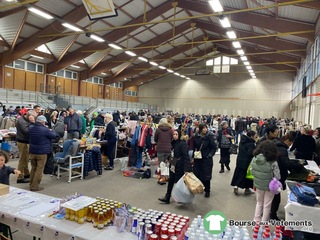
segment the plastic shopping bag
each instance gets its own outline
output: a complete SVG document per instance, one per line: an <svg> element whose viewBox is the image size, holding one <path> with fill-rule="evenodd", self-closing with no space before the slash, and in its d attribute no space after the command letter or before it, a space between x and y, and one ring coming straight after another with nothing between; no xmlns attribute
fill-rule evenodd
<svg viewBox="0 0 320 240"><path fill-rule="evenodd" d="M172 196L175 201L175 202L182 203L194 203L195 199L195 195L189 190L184 181L183 177L181 177L179 181L174 185L174 187L172 191Z"/></svg>

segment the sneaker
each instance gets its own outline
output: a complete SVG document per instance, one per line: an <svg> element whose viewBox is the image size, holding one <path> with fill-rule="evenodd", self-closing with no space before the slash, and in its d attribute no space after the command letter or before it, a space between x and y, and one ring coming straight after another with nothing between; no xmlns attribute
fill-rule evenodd
<svg viewBox="0 0 320 240"><path fill-rule="evenodd" d="M236 186L234 189L234 194L237 195L238 195L238 188Z"/></svg>
<svg viewBox="0 0 320 240"><path fill-rule="evenodd" d="M114 168L115 167L107 166L103 169L106 170L113 170Z"/></svg>
<svg viewBox="0 0 320 240"><path fill-rule="evenodd" d="M205 192L205 198L209 198L210 196L210 192Z"/></svg>
<svg viewBox="0 0 320 240"><path fill-rule="evenodd" d="M23 178L25 179L17 179L17 183L29 183L29 179Z"/></svg>
<svg viewBox="0 0 320 240"><path fill-rule="evenodd" d="M218 172L220 173L224 173L224 169L222 169Z"/></svg>
<svg viewBox="0 0 320 240"><path fill-rule="evenodd" d="M246 188L244 192L245 195L251 195L253 192L248 188Z"/></svg>
<svg viewBox="0 0 320 240"><path fill-rule="evenodd" d="M34 191L35 192L44 190L44 188L42 187L37 187L39 188L31 189L30 190L30 191Z"/></svg>

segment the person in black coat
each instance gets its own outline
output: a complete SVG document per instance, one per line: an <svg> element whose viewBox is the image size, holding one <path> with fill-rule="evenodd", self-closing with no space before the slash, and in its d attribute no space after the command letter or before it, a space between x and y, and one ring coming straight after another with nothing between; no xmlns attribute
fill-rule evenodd
<svg viewBox="0 0 320 240"><path fill-rule="evenodd" d="M201 151L202 159L194 159L194 173L198 179L202 182L205 188L205 197L208 198L210 197L210 193L211 187L210 182L212 178L213 158L216 152L217 148L214 137L213 133L209 132L206 124L202 123L199 126L199 130L196 134L194 140L194 151ZM194 158L194 153L193 156Z"/></svg>
<svg viewBox="0 0 320 240"><path fill-rule="evenodd" d="M311 135L311 128L308 126L303 126L300 132L301 134L297 137L292 146L290 149L290 151L292 151L296 150L295 155L297 159L313 160L313 153L315 152L316 148L316 144L314 139Z"/></svg>
<svg viewBox="0 0 320 240"><path fill-rule="evenodd" d="M114 123L112 114L106 114L105 117L106 121L105 121L107 125L105 130L103 129L101 129L102 133L101 139L106 140L107 140L107 144L106 146L102 145L101 150L103 153L103 154L107 156L109 161L109 165L104 168L106 170L113 170L114 168L115 148L117 140L117 135L115 123Z"/></svg>
<svg viewBox="0 0 320 240"><path fill-rule="evenodd" d="M285 182L288 176L288 169L290 172L290 165L288 152L288 148L294 143L295 138L295 134L294 132L290 132L278 140L278 138L272 141L276 144L280 154L279 155L277 160L280 171L280 173L281 177L279 181L282 183L282 189L285 190L286 188L286 184ZM270 219L280 220L277 215L277 211L278 211L281 200L281 194L275 194L271 205L270 215Z"/></svg>
<svg viewBox="0 0 320 240"><path fill-rule="evenodd" d="M218 141L219 142L220 154L220 160L219 162L221 166L219 173L223 173L224 171L224 166L226 166L227 170L230 171L230 166L229 168L230 160L230 151L229 153L230 147L232 142L231 142L233 137L231 129L228 124L227 121L222 121L220 124L221 128L218 132L217 142Z"/></svg>
<svg viewBox="0 0 320 240"><path fill-rule="evenodd" d="M185 135L186 136L181 136L181 131L176 129L173 133L173 139L172 143L173 153L173 157L177 160L175 164L175 166L172 162L170 165L169 180L165 197L157 199L160 201L164 203L169 204L172 190L175 183L177 183L182 176L187 172L192 172L192 169L190 160L188 152L189 150L188 146L186 141L188 137Z"/></svg>
<svg viewBox="0 0 320 240"><path fill-rule="evenodd" d="M234 191L235 195L238 195L238 189L239 187L243 189L245 188L245 195L251 194L251 192L249 188L253 188L253 181L251 180L246 178L247 170L250 164L253 157L253 152L255 148L255 146L256 132L249 130L246 135L242 135L241 138L239 148L239 152L237 156L236 165L236 166L233 177L231 183L232 186L234 186Z"/></svg>

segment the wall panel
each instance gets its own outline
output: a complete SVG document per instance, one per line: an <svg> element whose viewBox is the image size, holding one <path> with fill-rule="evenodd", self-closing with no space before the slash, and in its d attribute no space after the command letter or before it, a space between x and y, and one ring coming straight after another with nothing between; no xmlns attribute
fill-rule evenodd
<svg viewBox="0 0 320 240"><path fill-rule="evenodd" d="M66 79L65 78L64 83L65 94L71 95L72 93L71 87L72 85L72 81L75 81L70 79Z"/></svg>
<svg viewBox="0 0 320 240"><path fill-rule="evenodd" d="M32 72L26 72L26 83L25 90L32 91L36 91L36 79L37 77L36 73Z"/></svg>
<svg viewBox="0 0 320 240"><path fill-rule="evenodd" d="M83 96L87 96L87 82L83 81L81 81L80 88L80 95Z"/></svg>
<svg viewBox="0 0 320 240"><path fill-rule="evenodd" d="M4 73L4 85L3 83L4 88L13 89L14 85L13 82L14 84L14 70L15 69L6 67Z"/></svg>
<svg viewBox="0 0 320 240"><path fill-rule="evenodd" d="M71 83L71 95L79 96L78 95L78 81L76 81L72 80Z"/></svg>
<svg viewBox="0 0 320 240"><path fill-rule="evenodd" d="M40 92L41 91L41 87L44 83L44 77L46 77L42 74L36 73L36 91Z"/></svg>
<svg viewBox="0 0 320 240"><path fill-rule="evenodd" d="M23 70L21 70L15 69L14 74L14 83L13 87L14 89L25 90L26 80L26 72Z"/></svg>

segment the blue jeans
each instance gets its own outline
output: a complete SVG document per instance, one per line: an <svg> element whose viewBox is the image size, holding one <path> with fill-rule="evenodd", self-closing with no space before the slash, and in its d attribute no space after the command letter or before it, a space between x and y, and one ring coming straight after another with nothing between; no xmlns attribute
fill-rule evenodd
<svg viewBox="0 0 320 240"><path fill-rule="evenodd" d="M236 143L240 142L241 138L242 134L243 136L243 131L236 131L235 142ZM238 142L238 138L240 134L240 139Z"/></svg>

